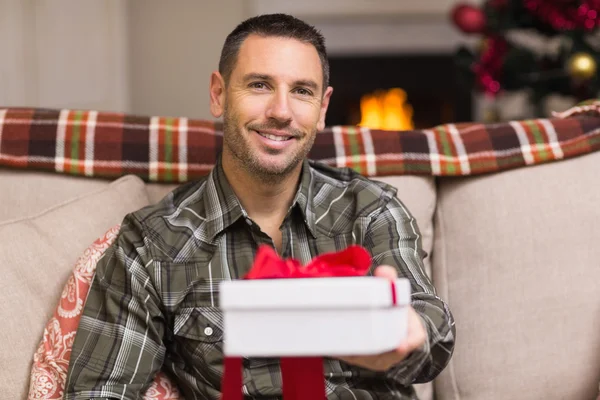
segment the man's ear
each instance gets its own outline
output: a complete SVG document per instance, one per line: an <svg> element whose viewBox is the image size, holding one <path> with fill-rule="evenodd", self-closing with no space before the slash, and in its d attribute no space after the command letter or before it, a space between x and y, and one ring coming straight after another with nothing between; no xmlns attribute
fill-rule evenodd
<svg viewBox="0 0 600 400"><path fill-rule="evenodd" d="M223 77L217 70L211 74L209 90L210 96L210 112L216 119L222 116L225 106L225 98L226 92L225 83Z"/></svg>
<svg viewBox="0 0 600 400"><path fill-rule="evenodd" d="M325 120L326 114L331 96L333 92L333 88L332 87L328 87L324 93L321 105L319 120L317 124L317 130L320 131L324 130L325 126Z"/></svg>

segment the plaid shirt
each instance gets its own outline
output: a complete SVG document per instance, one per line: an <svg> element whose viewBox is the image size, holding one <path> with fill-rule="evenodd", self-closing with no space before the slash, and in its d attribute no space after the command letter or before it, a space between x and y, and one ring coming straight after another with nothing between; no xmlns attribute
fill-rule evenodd
<svg viewBox="0 0 600 400"><path fill-rule="evenodd" d="M197 181L181 186L156 205L147 207L126 217L117 240L99 262L72 350L65 399L138 399L160 368L175 380L186 399L219 399L223 367L223 320L219 307L219 281L242 278L250 268L259 245L274 243L247 214L238 201L224 174L219 162L209 176ZM369 180L348 169L335 169L310 161L305 161L298 190L282 226L282 257L293 257L305 264L321 253L341 250L352 244L360 244L371 252L374 266L385 264L396 266L401 277L407 277L411 282L413 306L422 318L430 339L424 347L387 372L381 373L351 366L335 359L324 359L327 399L407 399L416 397L410 384L432 380L447 365L453 350L455 333L454 322L447 306L436 294L430 281L423 271L421 237L416 222L404 205L396 197L396 190L389 185ZM281 374L277 358L244 359L244 394L251 398L280 398L282 391ZM343 334L343 332L315 332L315 337L324 334Z"/></svg>

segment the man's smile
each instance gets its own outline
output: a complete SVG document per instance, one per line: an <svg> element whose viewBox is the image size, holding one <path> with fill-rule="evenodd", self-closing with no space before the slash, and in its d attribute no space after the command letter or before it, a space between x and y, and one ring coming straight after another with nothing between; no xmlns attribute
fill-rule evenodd
<svg viewBox="0 0 600 400"><path fill-rule="evenodd" d="M261 131L257 131L258 134L268 139L276 141L286 141L291 139L294 137L290 136L280 135L276 135L268 133Z"/></svg>
<svg viewBox="0 0 600 400"><path fill-rule="evenodd" d="M252 129L252 131L256 133L261 137L262 141L268 143L272 145L277 145L281 146L286 144L291 143L292 139L296 139L296 136L292 135L288 132L284 131L266 130L256 130Z"/></svg>

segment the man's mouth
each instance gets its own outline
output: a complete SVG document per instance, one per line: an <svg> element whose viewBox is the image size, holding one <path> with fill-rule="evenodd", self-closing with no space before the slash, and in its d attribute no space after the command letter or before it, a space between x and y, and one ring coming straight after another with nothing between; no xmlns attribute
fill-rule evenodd
<svg viewBox="0 0 600 400"><path fill-rule="evenodd" d="M258 131L255 131L261 136L274 141L287 141L293 138L292 136L286 136L274 135Z"/></svg>

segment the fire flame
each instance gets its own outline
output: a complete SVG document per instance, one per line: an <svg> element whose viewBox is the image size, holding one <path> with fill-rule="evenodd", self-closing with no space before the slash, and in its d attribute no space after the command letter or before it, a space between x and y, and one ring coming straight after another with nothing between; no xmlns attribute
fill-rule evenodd
<svg viewBox="0 0 600 400"><path fill-rule="evenodd" d="M405 91L399 88L393 88L385 91L377 91L372 94L363 95L360 102L361 116L360 126L367 127L372 129L391 130L410 130L415 128L412 120L413 112L413 108L407 101L407 96Z"/></svg>

